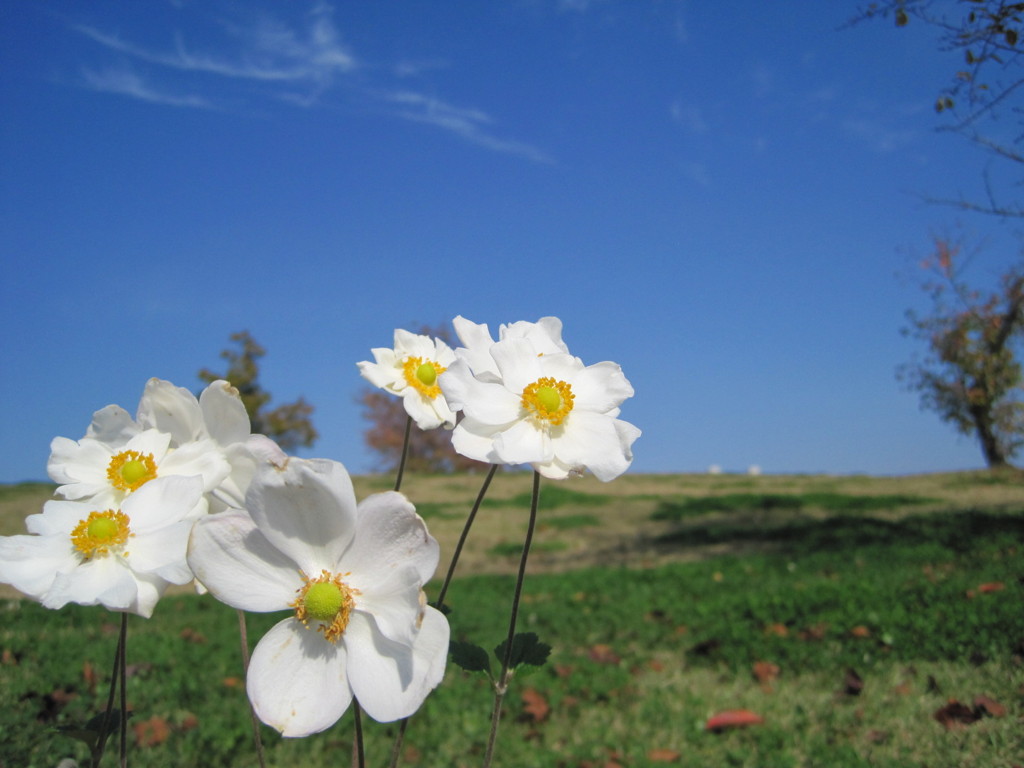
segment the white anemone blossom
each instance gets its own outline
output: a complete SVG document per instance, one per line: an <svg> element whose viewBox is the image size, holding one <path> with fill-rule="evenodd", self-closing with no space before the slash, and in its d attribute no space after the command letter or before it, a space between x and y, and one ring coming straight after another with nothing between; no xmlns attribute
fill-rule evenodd
<svg viewBox="0 0 1024 768"><path fill-rule="evenodd" d="M0 537L0 582L7 583L51 609L60 608L66 604L101 605L113 611L126 611L149 617L168 584L185 584L194 579L185 559L188 539L194 521L208 513L199 477L165 477L148 483L123 501L118 508L105 509L84 501L54 500L45 503L42 512L25 518L29 535Z"/></svg>
<svg viewBox="0 0 1024 768"><path fill-rule="evenodd" d="M492 345L487 354L494 362L494 372L478 378L465 357L456 361L446 373L441 385L452 408L462 409L465 415L452 434L454 450L467 457L494 464L528 464L546 478L561 479L589 470L603 482L621 475L632 462L632 444L641 433L634 425L619 419L620 405L634 390L616 363L604 362L586 366L576 357L561 352L542 353L528 337L507 338Z"/></svg>
<svg viewBox="0 0 1024 768"><path fill-rule="evenodd" d="M487 325L474 323L461 316L457 316L452 322L462 346L456 349L456 355L468 363L475 377L483 381L499 381L501 377L494 361L490 354L490 349L495 342ZM538 354L568 353L569 349L562 339L562 322L558 317L541 317L537 322L519 321L509 324L500 324L498 340L517 338L528 339L534 346Z"/></svg>
<svg viewBox="0 0 1024 768"><path fill-rule="evenodd" d="M127 496L155 478L176 475L197 475L203 479L203 492L220 501L219 508L239 505L259 456L283 455L272 441L260 435L250 435L250 421L236 389L225 381L212 382L197 398L188 390L156 378L148 380L134 420L124 408L111 404L96 412L85 436L77 441L62 437L53 439L47 467L50 477L59 484L57 494L68 499L87 500L100 507L117 507Z"/></svg>
<svg viewBox="0 0 1024 768"><path fill-rule="evenodd" d="M405 411L423 431L442 426L450 430L455 425L455 416L445 400L437 380L455 359L455 353L443 340L396 329L394 335L394 348L371 348L375 362L364 361L357 364L361 375L374 385L402 398Z"/></svg>
<svg viewBox="0 0 1024 768"><path fill-rule="evenodd" d="M366 714L383 723L411 716L443 677L449 644L449 626L442 613L426 605L422 586L434 575L440 548L409 501L397 492L376 493L357 505L350 478L342 465L329 460L292 458L281 464L263 464L257 471L246 497L246 510L230 510L199 520L190 539L188 561L196 576L216 598L235 608L256 612L290 610L292 615L276 624L256 645L247 674L247 694L260 720L291 738L323 731L337 721L355 698Z"/></svg>

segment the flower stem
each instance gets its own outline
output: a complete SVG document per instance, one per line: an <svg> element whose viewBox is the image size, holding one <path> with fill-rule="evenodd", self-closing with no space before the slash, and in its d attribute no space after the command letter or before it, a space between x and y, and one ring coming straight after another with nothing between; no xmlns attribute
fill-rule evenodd
<svg viewBox="0 0 1024 768"><path fill-rule="evenodd" d="M127 768L127 720L128 716L127 709L126 686L126 663L127 613L122 611L122 617L119 638L119 656L120 700L120 768Z"/></svg>
<svg viewBox="0 0 1024 768"><path fill-rule="evenodd" d="M94 768L98 767L102 758L108 736L111 732L111 720L121 660L121 647L124 639L120 636L115 650L113 667L111 674L109 691L106 709L101 730L91 750L91 764Z"/></svg>
<svg viewBox="0 0 1024 768"><path fill-rule="evenodd" d="M442 608L444 598L449 587L457 564L470 530L498 466L497 464L492 464L487 474L472 508L469 514L455 549L445 578L435 602L438 609Z"/></svg>
<svg viewBox="0 0 1024 768"><path fill-rule="evenodd" d="M408 415L406 423L403 442L403 447L397 474L394 490L398 491L400 490L406 464L410 442L411 430L413 419Z"/></svg>
<svg viewBox="0 0 1024 768"><path fill-rule="evenodd" d="M239 625L240 643L243 666L243 678L247 678L250 660L245 613L240 608L237 612ZM266 768L264 753L260 732L260 724L251 701L247 700L251 720L254 744L260 768Z"/></svg>
<svg viewBox="0 0 1024 768"><path fill-rule="evenodd" d="M479 509L485 496L491 481L498 468L498 464L492 464L479 491L474 504L469 514L453 554L449 567L435 603L439 610L443 610L443 601L451 581L462 550ZM393 745L390 764L390 768L397 768L401 753L401 748L407 728L409 718L404 718L401 722Z"/></svg>
<svg viewBox="0 0 1024 768"><path fill-rule="evenodd" d="M533 487L529 523L525 539L514 593L508 633L501 674L495 683L495 697L489 738L484 759L483 768L489 768L492 758L502 711L503 700L512 674L511 661L518 613L529 552L536 524L540 484L540 474L534 471Z"/></svg>
<svg viewBox="0 0 1024 768"><path fill-rule="evenodd" d="M361 709L357 701L353 699L354 729L354 738L352 758L352 768L365 768L365 761L361 715Z"/></svg>

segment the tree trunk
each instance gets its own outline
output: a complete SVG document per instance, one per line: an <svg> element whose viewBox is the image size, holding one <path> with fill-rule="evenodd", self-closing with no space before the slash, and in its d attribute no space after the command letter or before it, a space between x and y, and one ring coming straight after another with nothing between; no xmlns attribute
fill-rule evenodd
<svg viewBox="0 0 1024 768"><path fill-rule="evenodd" d="M991 469L1008 467L1009 464L1005 449L994 432L989 410L982 406L975 406L970 409L975 424L976 432L979 439L987 466Z"/></svg>

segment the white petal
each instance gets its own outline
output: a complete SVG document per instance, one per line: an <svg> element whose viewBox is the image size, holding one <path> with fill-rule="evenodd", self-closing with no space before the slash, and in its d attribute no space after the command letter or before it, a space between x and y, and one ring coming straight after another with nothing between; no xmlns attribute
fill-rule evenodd
<svg viewBox="0 0 1024 768"><path fill-rule="evenodd" d="M439 559L439 546L409 500L401 493L389 491L370 495L358 504L356 535L341 561L341 570L352 572L371 580L384 578L386 574L406 565L415 567L422 585L434 576Z"/></svg>
<svg viewBox="0 0 1024 768"><path fill-rule="evenodd" d="M109 405L96 412L85 436L107 444L111 448L122 445L141 431L141 427L136 423L125 409L116 405Z"/></svg>
<svg viewBox="0 0 1024 768"><path fill-rule="evenodd" d="M204 491L211 491L229 475L231 468L218 445L211 438L187 443L168 452L162 461L158 461L158 476L175 475L192 476L202 476Z"/></svg>
<svg viewBox="0 0 1024 768"><path fill-rule="evenodd" d="M256 524L273 546L293 560L309 576L317 576L323 568L335 573L339 561L355 533L356 521L356 500L349 475L340 463L322 459L302 459L292 458L282 468L264 464L258 469L246 497L246 507Z"/></svg>
<svg viewBox="0 0 1024 768"><path fill-rule="evenodd" d="M73 570L79 563L66 533L52 536L20 535L0 538L0 582L9 584L37 600L41 599L50 588L58 572Z"/></svg>
<svg viewBox="0 0 1024 768"><path fill-rule="evenodd" d="M559 435L553 438L554 451L560 460L573 467L587 467L599 480L606 481L613 479L627 470L632 458L631 453L624 444L615 424L615 420L604 415L585 411L573 411L564 423L564 428Z"/></svg>
<svg viewBox="0 0 1024 768"><path fill-rule="evenodd" d="M387 640L367 617L354 613L343 638L349 652L348 674L349 682L358 702L368 715L379 722L391 722L411 715L419 708L427 696L443 677L449 642L449 626L444 616L432 608L427 607L413 648Z"/></svg>
<svg viewBox="0 0 1024 768"><path fill-rule="evenodd" d="M82 605L92 605L101 604L111 610L137 612L138 589L136 580L131 570L118 556L105 555L83 562L74 571L57 573L49 591L42 598L42 604L49 608L59 608L70 602Z"/></svg>
<svg viewBox="0 0 1024 768"><path fill-rule="evenodd" d="M111 448L103 442L89 438L84 438L78 442L62 437L56 437L51 442L51 451L47 465L47 471L51 479L63 486L57 492L66 498L77 499L95 493L109 485L106 473L112 454Z"/></svg>
<svg viewBox="0 0 1024 768"><path fill-rule="evenodd" d="M296 563L276 549L257 528L255 523L246 513L239 511L228 511L201 519L194 525L188 547L187 561L197 580L219 600L233 607L254 612L266 612L286 609L296 596L303 583Z"/></svg>
<svg viewBox="0 0 1024 768"><path fill-rule="evenodd" d="M492 347L490 352L496 363L504 384L507 389L518 396L530 384L536 381L544 375L538 352L531 342L522 338L511 338L499 342Z"/></svg>
<svg viewBox="0 0 1024 768"><path fill-rule="evenodd" d="M196 519L206 513L206 503L203 497L203 486L201 478L197 476L180 476L170 475L149 481L127 497L121 505L121 511L129 516L131 530L137 534L146 534L186 519Z"/></svg>
<svg viewBox="0 0 1024 768"><path fill-rule="evenodd" d="M507 424L519 418L521 408L520 395L510 391L501 383L483 382L474 377L465 360L457 360L443 373L438 377L438 382L450 408L464 411L466 415L488 424Z"/></svg>
<svg viewBox="0 0 1024 768"><path fill-rule="evenodd" d="M520 421L494 436L494 454L500 459L497 463L520 464L529 464L548 461L554 456L551 440L546 431L537 427L533 423L526 421Z"/></svg>
<svg viewBox="0 0 1024 768"><path fill-rule="evenodd" d="M573 392L575 396L575 407L602 413L607 413L615 409L626 399L633 396L634 390L622 372L621 367L611 362L604 362L589 366L575 374L573 381Z"/></svg>
<svg viewBox="0 0 1024 768"><path fill-rule="evenodd" d="M467 416L455 427L452 433L452 445L456 452L471 459L487 463L501 463L494 450L494 436L501 431L502 426L494 426L482 424Z"/></svg>
<svg viewBox="0 0 1024 768"><path fill-rule="evenodd" d="M368 361L356 363L361 376L375 386L384 389L393 390L395 384L399 379L399 372L394 361L372 363ZM375 350L371 350L377 357L380 352L387 352L394 356L391 350Z"/></svg>
<svg viewBox="0 0 1024 768"><path fill-rule="evenodd" d="M93 511L103 511L88 503L76 501L52 500L46 502L43 507L43 512L27 516L25 520L27 530L31 533L44 536L58 534L68 537L75 527Z"/></svg>
<svg viewBox="0 0 1024 768"><path fill-rule="evenodd" d="M155 429L171 435L172 445L178 446L206 437L202 414L196 397L188 390L161 379L152 378L147 381L138 409L137 420L144 429Z"/></svg>
<svg viewBox="0 0 1024 768"><path fill-rule="evenodd" d="M333 644L316 631L308 629L293 617L276 624L260 641L253 652L247 677L247 692L259 719L287 737L302 737L325 730L339 720L351 703L352 693L346 674L347 653L343 643Z"/></svg>
<svg viewBox="0 0 1024 768"><path fill-rule="evenodd" d="M426 398L413 388L409 386L403 396L403 405L407 413L413 420L420 430L426 431L440 427L446 421L438 413L435 407L437 403L444 404L443 396L432 400Z"/></svg>
<svg viewBox="0 0 1024 768"><path fill-rule="evenodd" d="M124 557L134 571L139 574L149 573L171 583L181 585L192 581L194 576L186 561L187 546L193 525L192 521L183 521L178 523L162 527L153 533L137 535L128 543Z"/></svg>
<svg viewBox="0 0 1024 768"><path fill-rule="evenodd" d="M200 395L199 402L207 434L223 447L246 441L251 433L251 423L244 404L241 399L238 390L225 380L216 380L206 387Z"/></svg>

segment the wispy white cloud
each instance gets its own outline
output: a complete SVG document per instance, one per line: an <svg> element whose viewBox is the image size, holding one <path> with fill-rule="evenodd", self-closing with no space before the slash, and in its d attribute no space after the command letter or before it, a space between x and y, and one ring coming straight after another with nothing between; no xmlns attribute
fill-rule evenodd
<svg viewBox="0 0 1024 768"><path fill-rule="evenodd" d="M498 152L521 156L539 163L553 163L552 158L537 148L522 142L499 138L484 129L493 122L490 116L478 109L457 107L446 103L436 98L410 91L399 91L381 95L384 99L398 105L397 116L407 120L428 124L448 131L470 142Z"/></svg>
<svg viewBox="0 0 1024 768"><path fill-rule="evenodd" d="M167 106L208 109L215 109L214 105L202 97L195 95L179 95L158 90L146 82L138 74L126 69L111 69L96 71L86 69L81 72L85 85L92 90L126 96L148 102Z"/></svg>
<svg viewBox="0 0 1024 768"><path fill-rule="evenodd" d="M918 132L912 129L898 128L891 127L878 119L866 117L845 119L842 123L842 129L848 134L866 143L875 151L885 153L896 151L904 148L913 142Z"/></svg>
<svg viewBox="0 0 1024 768"><path fill-rule="evenodd" d="M477 108L452 106L439 99L386 84L367 87L364 76L357 85L348 77L362 66L353 51L341 41L330 4L319 2L299 22L288 24L263 13L241 23L219 21L220 42L199 47L176 32L164 47L145 45L87 24L72 25L74 31L133 66L82 69L81 75L85 87L169 106L212 108L230 95L234 105L257 96L305 108L319 105L336 86L387 104L388 115L441 128L469 142L497 152L516 155L538 162L551 163L551 158L533 145L494 135L490 116ZM427 59L422 61L403 61L393 66L392 78L406 79L448 65L444 61ZM176 96L152 86L153 81L167 82L175 76L181 87L204 95ZM245 94L224 90L228 80L248 83ZM378 66L369 70L379 79L389 68ZM157 74L146 79L140 72Z"/></svg>
<svg viewBox="0 0 1024 768"><path fill-rule="evenodd" d="M702 134L708 132L709 126L700 107L693 105L686 105L679 102L673 102L670 106L670 114L673 121L684 128L689 132L695 134Z"/></svg>

